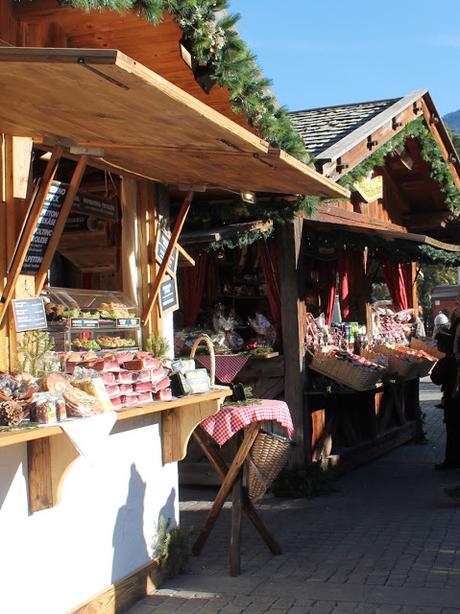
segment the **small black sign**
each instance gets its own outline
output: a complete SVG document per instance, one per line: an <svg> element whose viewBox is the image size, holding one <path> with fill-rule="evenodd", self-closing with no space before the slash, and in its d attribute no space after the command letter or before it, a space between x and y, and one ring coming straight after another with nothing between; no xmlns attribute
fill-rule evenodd
<svg viewBox="0 0 460 614"><path fill-rule="evenodd" d="M117 318L116 323L116 327L119 328L138 328L140 325L140 318Z"/></svg>
<svg viewBox="0 0 460 614"><path fill-rule="evenodd" d="M99 328L99 318L71 318L71 328L89 328L93 329L95 328Z"/></svg>
<svg viewBox="0 0 460 614"><path fill-rule="evenodd" d="M72 206L72 212L95 217L99 219L105 219L113 221L117 220L117 201L113 200L106 200L96 199L90 195L80 194L75 199Z"/></svg>
<svg viewBox="0 0 460 614"><path fill-rule="evenodd" d="M47 329L47 323L44 305L42 298L32 298L30 299L16 299L12 301L15 323L17 333L21 332L44 329Z"/></svg>
<svg viewBox="0 0 460 614"><path fill-rule="evenodd" d="M59 217L69 185L65 183L57 181L53 181L50 186L49 191L44 202L40 216L33 235L32 240L22 267L21 273L26 274L36 274L39 270L43 260L48 245L54 231L55 226Z"/></svg>
<svg viewBox="0 0 460 614"><path fill-rule="evenodd" d="M157 236L156 251L155 249L156 258L160 265L163 261L170 242L170 238L166 232L161 229ZM175 276L178 262L178 249L175 247L169 261L168 268L171 274Z"/></svg>
<svg viewBox="0 0 460 614"><path fill-rule="evenodd" d="M161 314L171 311L175 311L179 308L179 304L177 286L176 280L168 277L160 284L159 301L159 305Z"/></svg>

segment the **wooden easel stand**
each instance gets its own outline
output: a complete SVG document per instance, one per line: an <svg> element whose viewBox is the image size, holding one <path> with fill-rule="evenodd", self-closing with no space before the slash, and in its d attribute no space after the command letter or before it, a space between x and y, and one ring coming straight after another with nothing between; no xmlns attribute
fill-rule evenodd
<svg viewBox="0 0 460 614"><path fill-rule="evenodd" d="M232 525L230 543L230 575L235 576L240 574L240 551L241 517L242 511L244 511L272 553L277 555L282 553L281 548L262 521L249 498L247 493L242 484L243 476L243 465L260 430L259 422L249 426L243 438L241 433L237 434L238 442L238 450L229 468L225 462L209 441L207 434L200 426L192 433L196 441L223 482L217 494L204 526L195 542L192 550L194 555L199 555L203 548L229 494L232 490Z"/></svg>

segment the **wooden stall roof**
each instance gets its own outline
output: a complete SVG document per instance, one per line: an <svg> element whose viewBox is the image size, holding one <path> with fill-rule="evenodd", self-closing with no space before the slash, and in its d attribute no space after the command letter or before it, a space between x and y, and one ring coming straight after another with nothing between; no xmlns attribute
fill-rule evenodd
<svg viewBox="0 0 460 614"><path fill-rule="evenodd" d="M237 191L242 189L265 193L312 194L327 197L347 196L349 192L284 152L271 147L264 141L117 50L0 48L0 83L4 101L0 115L0 131L15 136L29 136L38 141L44 137L49 144L59 143L67 147L102 148L100 159L115 171L119 169L136 173L148 179L168 184L205 184Z"/></svg>

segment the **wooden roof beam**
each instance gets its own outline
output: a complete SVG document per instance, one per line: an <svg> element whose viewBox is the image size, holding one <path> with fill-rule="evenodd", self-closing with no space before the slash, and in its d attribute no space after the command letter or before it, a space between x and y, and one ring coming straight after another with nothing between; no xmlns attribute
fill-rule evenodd
<svg viewBox="0 0 460 614"><path fill-rule="evenodd" d="M427 212L422 212L412 213L403 217L408 227L412 230L424 230L445 228L452 216L451 211L431 211Z"/></svg>

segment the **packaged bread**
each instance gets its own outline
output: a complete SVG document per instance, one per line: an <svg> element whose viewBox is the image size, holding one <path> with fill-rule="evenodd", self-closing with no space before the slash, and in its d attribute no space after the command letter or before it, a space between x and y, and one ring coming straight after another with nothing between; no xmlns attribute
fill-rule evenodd
<svg viewBox="0 0 460 614"><path fill-rule="evenodd" d="M98 378L77 379L72 382L73 386L97 399L100 407L100 411L104 412L112 410L112 405L104 384L101 378L97 377Z"/></svg>
<svg viewBox="0 0 460 614"><path fill-rule="evenodd" d="M70 388L65 390L63 394L66 406L66 412L68 417L88 417L102 412L102 409L97 398L78 388L72 385Z"/></svg>

